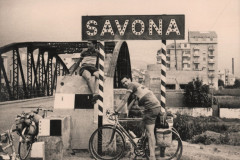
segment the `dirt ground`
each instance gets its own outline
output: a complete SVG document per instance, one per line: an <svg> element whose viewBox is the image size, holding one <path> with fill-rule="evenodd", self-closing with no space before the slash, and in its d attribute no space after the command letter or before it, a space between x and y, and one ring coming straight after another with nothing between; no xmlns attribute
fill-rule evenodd
<svg viewBox="0 0 240 160"><path fill-rule="evenodd" d="M181 160L239 160L240 158L240 146L222 145L218 145L210 144L212 145L195 144L191 144L187 142L183 142L183 154L181 158ZM65 160L90 160L92 159L90 155L87 150L83 150L85 151L79 151L74 155L65 156L64 159ZM135 157L131 156L125 157L121 158L124 160L131 160ZM144 158L140 158L140 157L136 159L139 160L144 160ZM161 160L160 158L157 160Z"/></svg>
<svg viewBox="0 0 240 160"><path fill-rule="evenodd" d="M216 145L212 144L210 145L196 144L192 144L185 142L182 144L184 145L183 152L182 160L239 160L240 158L240 146L222 145Z"/></svg>

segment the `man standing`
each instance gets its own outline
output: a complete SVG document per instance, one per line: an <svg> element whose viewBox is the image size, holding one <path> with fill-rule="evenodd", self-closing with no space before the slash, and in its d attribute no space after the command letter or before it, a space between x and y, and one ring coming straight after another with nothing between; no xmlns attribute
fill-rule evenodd
<svg viewBox="0 0 240 160"><path fill-rule="evenodd" d="M159 101L153 93L153 92L148 89L144 86L136 82L131 82L130 78L126 76L122 78L121 82L126 89L127 87L127 92L124 97L120 102L117 107L118 108L114 111L116 112L120 111L122 108L128 101L129 96L132 94L136 95L139 100L139 106L143 106L144 108L144 112L142 122L143 120L143 124L146 129L149 142L150 156L150 160L155 160L155 146L156 142L154 132L155 123L156 119L160 112L161 113L165 115L163 116L166 116L166 112L164 108L162 108Z"/></svg>
<svg viewBox="0 0 240 160"><path fill-rule="evenodd" d="M86 80L89 87L89 88L93 94L93 98L91 102L96 103L97 100L99 95L97 92L97 84L95 80L93 82L92 77L93 76L96 78L94 79L99 79L98 66L99 57L100 53L96 48L97 42L96 40L89 40L87 43L88 49L83 50L80 58L70 74L71 75L73 74L75 70L79 67L80 63L81 63L79 74L81 76Z"/></svg>

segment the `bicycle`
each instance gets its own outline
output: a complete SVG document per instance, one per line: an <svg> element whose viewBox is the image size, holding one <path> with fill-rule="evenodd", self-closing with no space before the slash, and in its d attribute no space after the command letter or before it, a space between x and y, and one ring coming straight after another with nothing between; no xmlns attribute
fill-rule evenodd
<svg viewBox="0 0 240 160"><path fill-rule="evenodd" d="M149 159L150 155L148 144L148 140L147 136L146 131L144 131L140 139L136 140L132 138L132 137L121 125L118 120L118 116L108 110L107 109L106 113L108 120L112 121L113 124L110 124L104 125L94 131L89 140L89 150L91 154L95 159L104 160L116 160L122 158L124 154L124 152L126 148L126 139L130 140L129 141L132 145L134 149L135 157L140 156ZM181 158L183 148L182 145L182 141L177 131L172 127L168 129L166 133L171 131L172 137L171 143L169 146L165 147L161 147L162 150L164 150L165 157L162 159L169 160L174 158L179 159Z"/></svg>
<svg viewBox="0 0 240 160"><path fill-rule="evenodd" d="M0 154L0 159L7 159L16 160L20 160L19 156L20 155L16 154L15 149L13 142L14 138L13 132L15 132L19 130L17 129L11 129L13 128L13 124L10 129L5 131L4 132L0 134L0 152L2 152L5 154ZM8 155L10 154L6 151L10 148L11 152L11 155ZM6 144L4 147L3 144Z"/></svg>
<svg viewBox="0 0 240 160"><path fill-rule="evenodd" d="M18 153L21 160L25 160L28 157L32 147L32 144L37 141L38 129L39 129L38 126L39 120L46 117L47 116L47 112L53 112L53 110L49 109L36 108L38 109L36 111L32 111L28 113L24 113L24 111L21 115L17 115L16 121L16 125L19 130L21 130L17 133L21 136L20 137L18 148ZM43 115L39 115L39 111L43 111Z"/></svg>

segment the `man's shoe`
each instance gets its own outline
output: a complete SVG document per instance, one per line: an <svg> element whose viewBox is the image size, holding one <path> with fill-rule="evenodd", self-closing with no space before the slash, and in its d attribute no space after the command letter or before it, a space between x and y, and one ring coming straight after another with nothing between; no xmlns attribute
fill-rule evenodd
<svg viewBox="0 0 240 160"><path fill-rule="evenodd" d="M92 99L92 104L95 104L97 101L99 97L98 93L97 95L94 95Z"/></svg>

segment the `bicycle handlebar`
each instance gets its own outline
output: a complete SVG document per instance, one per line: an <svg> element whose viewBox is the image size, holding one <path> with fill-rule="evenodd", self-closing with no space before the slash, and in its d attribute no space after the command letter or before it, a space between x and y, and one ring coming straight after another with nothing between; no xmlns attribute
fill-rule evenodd
<svg viewBox="0 0 240 160"><path fill-rule="evenodd" d="M106 111L106 115L109 120L116 121L118 120L118 114L115 112L110 111L110 109L107 109Z"/></svg>

